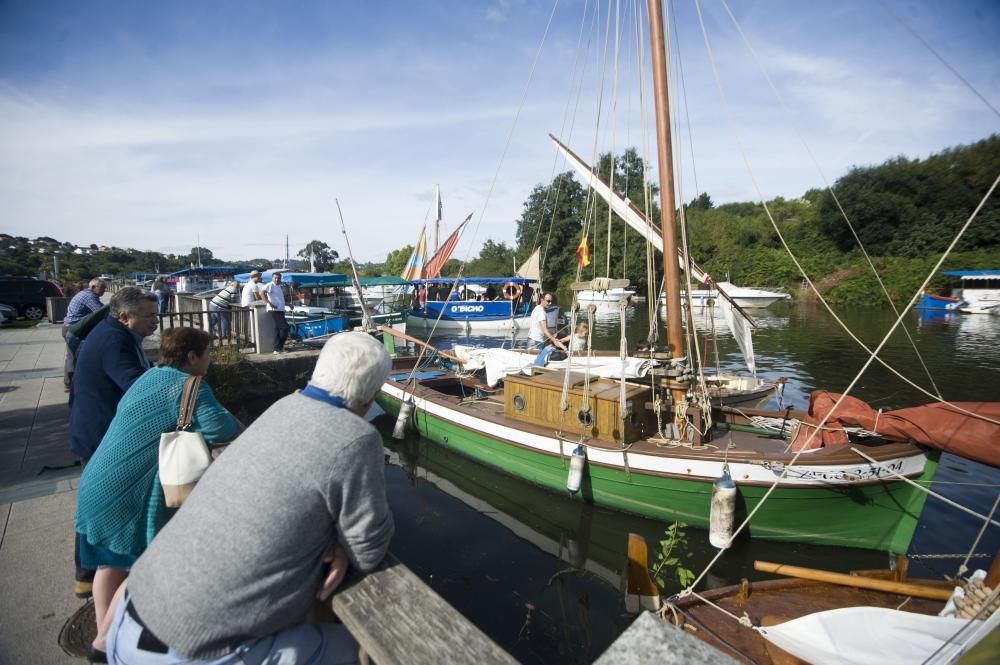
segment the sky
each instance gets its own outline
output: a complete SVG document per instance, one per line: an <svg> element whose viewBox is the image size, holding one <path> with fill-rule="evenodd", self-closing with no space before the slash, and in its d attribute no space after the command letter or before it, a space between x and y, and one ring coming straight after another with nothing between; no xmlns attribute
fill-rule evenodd
<svg viewBox="0 0 1000 665"><path fill-rule="evenodd" d="M514 244L517 220L532 189L569 167L557 160L547 134L556 134L588 162L598 153L634 146L655 166L653 147L648 38L636 42L634 0L423 0L416 2L320 0L174 0L155 2L96 0L0 0L0 233L183 254L199 243L223 259L280 258L316 239L347 255L337 201L356 261L383 261L388 252L413 243L432 214L435 185L441 187L446 231L475 213L454 257L474 256L486 239ZM716 203L798 196L859 167L902 155L915 159L1000 132L1000 3L995 0L700 0L680 0L672 10L672 92L682 201L706 191Z"/></svg>

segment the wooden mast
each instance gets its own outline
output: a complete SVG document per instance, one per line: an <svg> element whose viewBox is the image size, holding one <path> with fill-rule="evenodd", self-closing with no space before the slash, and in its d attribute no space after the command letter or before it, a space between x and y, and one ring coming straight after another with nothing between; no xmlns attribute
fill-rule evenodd
<svg viewBox="0 0 1000 665"><path fill-rule="evenodd" d="M654 90L659 180L661 196L661 230L663 250L664 286L667 322L667 344L671 359L684 358L684 348L681 315L680 278L677 255L674 181L672 167L672 150L669 111L669 104L661 0L648 0ZM686 390L675 383L669 388L675 406L684 403ZM678 436L685 431L684 424L688 414L678 411L674 412L673 418Z"/></svg>
<svg viewBox="0 0 1000 665"><path fill-rule="evenodd" d="M663 261L667 320L667 342L672 358L684 357L684 349L681 319L680 278L677 255L674 182L672 168L672 151L667 83L667 71L665 55L661 0L648 0L648 6L653 74L658 161L658 170L661 198Z"/></svg>

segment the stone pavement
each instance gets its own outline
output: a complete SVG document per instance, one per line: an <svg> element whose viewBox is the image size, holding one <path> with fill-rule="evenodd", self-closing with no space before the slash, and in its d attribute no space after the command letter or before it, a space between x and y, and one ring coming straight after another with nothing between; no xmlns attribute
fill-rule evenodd
<svg viewBox="0 0 1000 665"><path fill-rule="evenodd" d="M65 664L86 662L66 655L58 645L58 634L64 623L83 603L73 595L73 517L80 466L71 466L75 460L68 450L68 406L61 378L65 347L58 324L41 323L33 328L0 328L0 665Z"/></svg>

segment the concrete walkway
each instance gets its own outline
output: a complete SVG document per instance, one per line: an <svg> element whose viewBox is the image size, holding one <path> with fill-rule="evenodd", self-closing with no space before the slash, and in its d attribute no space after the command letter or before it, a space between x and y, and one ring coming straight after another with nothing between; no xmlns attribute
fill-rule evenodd
<svg viewBox="0 0 1000 665"><path fill-rule="evenodd" d="M66 655L58 645L58 634L64 623L84 603L73 595L73 517L80 466L56 469L75 462L68 448L68 407L61 377L65 348L58 324L41 323L35 327L19 329L0 328L0 665L42 664L49 665L85 662Z"/></svg>

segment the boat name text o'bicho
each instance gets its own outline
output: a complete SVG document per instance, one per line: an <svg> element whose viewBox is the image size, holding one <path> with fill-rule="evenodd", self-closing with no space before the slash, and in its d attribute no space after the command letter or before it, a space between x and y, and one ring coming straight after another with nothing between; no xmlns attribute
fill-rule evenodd
<svg viewBox="0 0 1000 665"><path fill-rule="evenodd" d="M482 305L456 305L451 308L453 312L464 313L479 313L484 311L485 307Z"/></svg>

